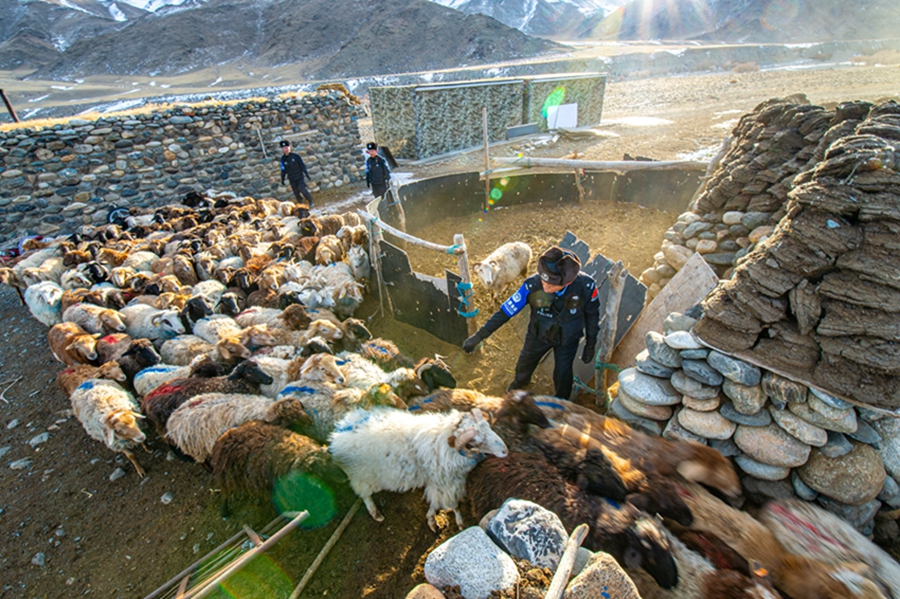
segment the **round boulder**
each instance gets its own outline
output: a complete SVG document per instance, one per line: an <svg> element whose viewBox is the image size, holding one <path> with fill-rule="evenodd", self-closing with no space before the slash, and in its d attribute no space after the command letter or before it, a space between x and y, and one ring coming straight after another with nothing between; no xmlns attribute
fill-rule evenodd
<svg viewBox="0 0 900 599"><path fill-rule="evenodd" d="M650 357L657 362L672 369L679 368L681 365L682 359L677 350L672 348L666 344L665 335L652 331L647 333L645 339L646 347Z"/></svg>
<svg viewBox="0 0 900 599"><path fill-rule="evenodd" d="M634 414L655 420L666 421L672 417L673 412L671 407L663 405L652 405L646 404L631 397L621 386L616 397L625 408Z"/></svg>
<svg viewBox="0 0 900 599"><path fill-rule="evenodd" d="M767 398L760 385L750 386L743 385L729 380L725 380L722 388L725 395L731 399L735 410L741 414L750 415L758 413L765 404Z"/></svg>
<svg viewBox="0 0 900 599"><path fill-rule="evenodd" d="M426 580L435 587L459 586L461 594L468 599L487 599L492 592L514 588L519 579L518 571L512 558L495 545L480 527L474 525L446 541L431 552L425 562L424 573Z"/></svg>
<svg viewBox="0 0 900 599"><path fill-rule="evenodd" d="M726 379L745 386L754 387L760 383L761 373L760 369L743 361L728 356L717 351L711 351L707 359L709 365L721 373Z"/></svg>
<svg viewBox="0 0 900 599"><path fill-rule="evenodd" d="M802 442L815 447L821 447L827 443L828 439L828 434L826 430L811 424L787 410L778 410L774 406L770 406L769 411L772 417L779 426L787 432Z"/></svg>
<svg viewBox="0 0 900 599"><path fill-rule="evenodd" d="M596 552L592 557L580 574L570 581L564 595L565 599L595 599L599 598L632 599L640 599L641 596L631 579L612 556L603 552Z"/></svg>
<svg viewBox="0 0 900 599"><path fill-rule="evenodd" d="M723 417L717 412L698 412L684 407L678 414L678 420L679 424L689 431L697 435L710 439L726 439L732 436L736 429L736 425Z"/></svg>
<svg viewBox="0 0 900 599"><path fill-rule="evenodd" d="M876 498L884 486L886 474L881 458L876 450L865 444L855 443L852 451L845 455L837 458L829 458L819 451L813 451L807 463L798 469L798 474L803 482L821 494L848 505L862 505Z"/></svg>
<svg viewBox="0 0 900 599"><path fill-rule="evenodd" d="M694 379L687 376L680 370L673 374L670 381L673 387L682 394L687 395L696 399L711 399L717 397L720 391L720 387L705 385Z"/></svg>
<svg viewBox="0 0 900 599"><path fill-rule="evenodd" d="M674 405L681 403L682 394L673 387L668 380L654 377L641 373L634 368L630 368L619 372L618 379L620 386L631 398L649 405L661 406Z"/></svg>
<svg viewBox="0 0 900 599"><path fill-rule="evenodd" d="M773 481L778 481L787 478L791 472L790 468L768 465L754 460L748 456L743 454L735 457L735 461L742 471L748 474L752 477L760 480Z"/></svg>
<svg viewBox="0 0 900 599"><path fill-rule="evenodd" d="M756 427L738 426L734 434L734 442L742 451L755 460L769 465L790 468L800 466L807 461L810 451L810 446L801 442L781 429L778 425L772 423L763 427Z"/></svg>
<svg viewBox="0 0 900 599"><path fill-rule="evenodd" d="M535 566L544 567L555 570L562 556L568 536L562 523L556 514L532 502L518 499L509 499L501 507L499 511L489 522L486 531L488 536L511 555L520 559L525 559Z"/></svg>

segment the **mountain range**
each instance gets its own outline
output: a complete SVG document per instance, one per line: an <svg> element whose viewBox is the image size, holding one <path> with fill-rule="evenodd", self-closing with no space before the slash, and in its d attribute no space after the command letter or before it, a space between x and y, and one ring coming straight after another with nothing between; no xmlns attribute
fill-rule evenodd
<svg viewBox="0 0 900 599"><path fill-rule="evenodd" d="M607 15L628 2L628 0L433 0L443 5L470 14L484 14L531 35L543 36L560 39L572 39L580 36L582 32L596 25Z"/></svg>

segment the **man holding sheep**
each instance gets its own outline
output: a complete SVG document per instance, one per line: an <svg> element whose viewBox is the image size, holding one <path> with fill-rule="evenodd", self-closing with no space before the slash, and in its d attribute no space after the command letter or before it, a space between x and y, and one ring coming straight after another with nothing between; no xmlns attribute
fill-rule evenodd
<svg viewBox="0 0 900 599"><path fill-rule="evenodd" d="M523 348L517 361L514 379L507 389L520 389L529 386L532 375L540 361L550 350L554 351L555 365L553 375L556 398L569 399L573 384L573 364L580 340L584 335L585 347L581 357L584 364L593 361L599 326L599 302L596 284L591 277L580 272L581 262L572 252L553 246L539 257L536 275L526 278L522 285L488 320L477 332L463 343L462 349L470 354L475 347L528 305L531 309L530 321Z"/></svg>

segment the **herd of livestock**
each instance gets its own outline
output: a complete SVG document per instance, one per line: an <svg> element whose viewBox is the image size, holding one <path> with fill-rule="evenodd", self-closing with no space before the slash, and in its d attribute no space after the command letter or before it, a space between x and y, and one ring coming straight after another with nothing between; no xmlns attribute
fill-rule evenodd
<svg viewBox="0 0 900 599"><path fill-rule="evenodd" d="M413 360L388 339L373 338L363 321L353 318L370 271L366 224L355 214L312 216L305 206L265 199L190 195L183 203L118 218L118 222L55 239L27 239L21 256L0 270L0 281L16 289L35 318L49 327L48 340L54 356L67 367L56 378L88 435L129 458L140 476L145 474L132 449L144 442L150 429L176 453L209 469L224 491L269 497L277 480L299 469L334 485L349 484L376 520L383 519L371 497L377 492L424 488L429 526L435 530L437 510L453 510L458 524L499 507L509 496L529 499L557 513L568 530L585 521L591 528L586 547L609 552L624 566L645 569L662 589L678 585L678 568L661 516L676 530L689 531L695 517L681 483L693 480L731 497L741 493L739 481L730 462L714 449L695 443L648 436L586 408L555 398L515 390L500 398L461 388L440 356ZM855 597L851 583L834 578L824 582L821 597ZM810 568L776 571L782 588L810 580Z"/></svg>

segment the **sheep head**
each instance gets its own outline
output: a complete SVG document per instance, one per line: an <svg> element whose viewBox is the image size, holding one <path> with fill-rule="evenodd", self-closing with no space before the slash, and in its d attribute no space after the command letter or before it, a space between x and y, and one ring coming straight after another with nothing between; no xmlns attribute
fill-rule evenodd
<svg viewBox="0 0 900 599"><path fill-rule="evenodd" d="M151 323L153 326L165 331L177 334L182 334L186 331L180 318L179 313L173 310L164 310L159 313L154 315L151 319Z"/></svg>
<svg viewBox="0 0 900 599"><path fill-rule="evenodd" d="M112 448L116 438L137 443L143 443L146 439L145 435L138 426L138 419L146 418L141 414L128 410L117 410L105 416L103 424L107 432L106 444Z"/></svg>
<svg viewBox="0 0 900 599"><path fill-rule="evenodd" d="M297 304L292 304L285 307L282 312L277 318L290 330L302 330L308 328L312 321L304 306Z"/></svg>
<svg viewBox="0 0 900 599"><path fill-rule="evenodd" d="M303 364L300 370L300 375L302 379L311 381L326 382L331 382L341 385L345 384L346 380L344 375L341 371L337 361L333 355L324 353L320 353L309 357Z"/></svg>
<svg viewBox="0 0 900 599"><path fill-rule="evenodd" d="M150 341L146 339L137 339L132 342L128 350L121 355L124 357L133 357L140 365L151 366L157 364L161 361L161 358L156 350Z"/></svg>
<svg viewBox="0 0 900 599"><path fill-rule="evenodd" d="M661 588L666 589L674 588L678 583L678 572L676 563L671 551L669 540L665 533L653 519L646 515L634 519L633 523L624 531L626 539L626 545L623 557L626 566L633 569L641 568L650 574Z"/></svg>
<svg viewBox="0 0 900 599"><path fill-rule="evenodd" d="M464 413L452 436L448 440L451 446L469 457L474 457L481 454L488 454L502 458L508 456L508 450L504 442L491 428L489 422L484 419L481 412L478 408L474 408L468 413Z"/></svg>
<svg viewBox="0 0 900 599"><path fill-rule="evenodd" d="M117 361L111 361L105 363L99 367L96 374L96 378L101 378L115 381L120 383L126 381L127 377Z"/></svg>
<svg viewBox="0 0 900 599"><path fill-rule="evenodd" d="M276 345L277 341L274 336L270 333L266 324L260 324L247 327L241 331L240 337L244 345L255 347Z"/></svg>
<svg viewBox="0 0 900 599"><path fill-rule="evenodd" d="M383 405L405 410L407 407L406 403L397 395L389 384L382 383L371 386L366 392L365 396L370 405L374 406Z"/></svg>
<svg viewBox="0 0 900 599"><path fill-rule="evenodd" d="M415 368L417 376L425 383L430 391L432 391L439 387L456 388L457 382L450 369L437 355L435 359L427 358L421 361Z"/></svg>
<svg viewBox="0 0 900 599"><path fill-rule="evenodd" d="M252 360L246 360L237 365L228 378L232 380L244 379L257 384L272 384L274 380L272 376L265 372L257 363Z"/></svg>
<svg viewBox="0 0 900 599"><path fill-rule="evenodd" d="M330 320L320 319L311 322L307 331L307 338L317 337L315 336L321 337L329 341L332 341L343 338L343 334L340 328Z"/></svg>
<svg viewBox="0 0 900 599"><path fill-rule="evenodd" d="M243 344L241 338L236 337L221 339L216 345L219 354L227 361L238 359L246 359L250 358L252 354Z"/></svg>
<svg viewBox="0 0 900 599"><path fill-rule="evenodd" d="M531 393L521 390L514 390L506 393L501 407L494 417L496 421L512 422L516 423L521 431L526 431L529 424L533 424L541 428L548 428L551 424L542 411L537 405Z"/></svg>
<svg viewBox="0 0 900 599"><path fill-rule="evenodd" d="M79 362L88 363L97 360L98 356L96 349L96 344L99 334L91 335L83 334L78 336L69 344L65 348L67 352L71 352L75 354Z"/></svg>
<svg viewBox="0 0 900 599"><path fill-rule="evenodd" d="M123 332L126 330L126 326L122 319L120 314L114 310L108 309L106 310L102 310L99 314L99 318L103 326L109 330L114 331Z"/></svg>
<svg viewBox="0 0 900 599"><path fill-rule="evenodd" d="M492 261L493 262L482 262L478 263L473 267L477 275L482 281L484 285L490 287L494 281L495 277L496 263Z"/></svg>

